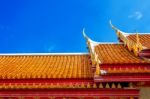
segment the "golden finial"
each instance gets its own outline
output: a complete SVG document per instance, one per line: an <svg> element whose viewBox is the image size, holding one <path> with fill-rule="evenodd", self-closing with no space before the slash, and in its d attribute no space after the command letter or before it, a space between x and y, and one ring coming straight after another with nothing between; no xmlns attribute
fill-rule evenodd
<svg viewBox="0 0 150 99"><path fill-rule="evenodd" d="M100 74L100 68L98 62L96 65L96 75L99 76Z"/></svg>
<svg viewBox="0 0 150 99"><path fill-rule="evenodd" d="M141 45L140 40L138 32L136 32L136 40L135 44L136 42L134 51L136 56L138 56L138 52L142 50L143 48L142 43Z"/></svg>
<svg viewBox="0 0 150 99"><path fill-rule="evenodd" d="M136 43L139 44L140 43L139 36L138 32L136 30Z"/></svg>
<svg viewBox="0 0 150 99"><path fill-rule="evenodd" d="M95 56L94 62L95 60L96 68L96 75L99 76L100 74L100 65L99 67L100 62L98 58L98 55L95 53L94 57Z"/></svg>

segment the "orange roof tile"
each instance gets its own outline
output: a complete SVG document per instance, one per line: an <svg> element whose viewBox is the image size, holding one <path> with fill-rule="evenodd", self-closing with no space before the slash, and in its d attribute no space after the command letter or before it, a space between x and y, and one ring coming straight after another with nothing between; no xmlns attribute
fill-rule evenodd
<svg viewBox="0 0 150 99"><path fill-rule="evenodd" d="M149 50L150 48L150 42L149 44L150 40L150 34L139 34L140 44L141 42L142 46L147 47ZM128 39L133 41L136 42L136 34L132 34L126 37L128 38Z"/></svg>
<svg viewBox="0 0 150 99"><path fill-rule="evenodd" d="M29 55L27 56L0 56L0 78L3 79L14 79L33 78L91 78L92 76L91 67L88 61L88 55L57 55L33 56L34 55L30 56Z"/></svg>
<svg viewBox="0 0 150 99"><path fill-rule="evenodd" d="M123 44L100 44L96 46L95 47L95 51L98 55L98 57L102 63L103 64L126 64L130 63L128 64L135 63L146 63L148 62L144 60L139 58L139 57L134 56L132 52L130 52L125 48Z"/></svg>

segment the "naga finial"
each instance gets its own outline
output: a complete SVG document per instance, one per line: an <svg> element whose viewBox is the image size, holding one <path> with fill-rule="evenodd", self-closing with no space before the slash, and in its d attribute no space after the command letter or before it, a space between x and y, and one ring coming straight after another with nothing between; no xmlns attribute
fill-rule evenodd
<svg viewBox="0 0 150 99"><path fill-rule="evenodd" d="M88 40L89 39L85 32L85 28L84 27L82 33L85 39Z"/></svg>
<svg viewBox="0 0 150 99"><path fill-rule="evenodd" d="M111 21L110 19L109 23L112 29L116 30L116 31L120 30L114 26Z"/></svg>

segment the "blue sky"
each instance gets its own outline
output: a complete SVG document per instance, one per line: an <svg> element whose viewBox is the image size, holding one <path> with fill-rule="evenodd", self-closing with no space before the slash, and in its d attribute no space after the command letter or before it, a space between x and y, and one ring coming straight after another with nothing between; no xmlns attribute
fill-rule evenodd
<svg viewBox="0 0 150 99"><path fill-rule="evenodd" d="M150 0L1 0L0 3L0 53L30 53L45 52L43 53L50 52L87 52L85 40L82 35L82 29L85 28L87 35L91 37L93 40L101 42L117 42L117 38L114 31L110 28L109 23L110 18L115 25L122 30L128 32L133 32L136 30L139 32L150 32L150 23L149 19L150 15Z"/></svg>

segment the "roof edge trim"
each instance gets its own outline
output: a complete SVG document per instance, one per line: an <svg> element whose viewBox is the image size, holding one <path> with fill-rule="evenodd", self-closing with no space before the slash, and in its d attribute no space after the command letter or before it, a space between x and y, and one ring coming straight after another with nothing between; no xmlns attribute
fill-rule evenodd
<svg viewBox="0 0 150 99"><path fill-rule="evenodd" d="M88 55L90 53L0 53L0 56L34 56L32 55L37 56L41 56L46 55L44 56L49 55Z"/></svg>
<svg viewBox="0 0 150 99"><path fill-rule="evenodd" d="M98 44L123 44L125 43L119 42L98 42Z"/></svg>
<svg viewBox="0 0 150 99"><path fill-rule="evenodd" d="M126 33L127 36L132 35L133 35L137 34L137 33L131 32L132 33ZM139 34L142 35L146 35L144 34L150 35L150 33L141 33L143 32L139 33L138 31L138 33Z"/></svg>

